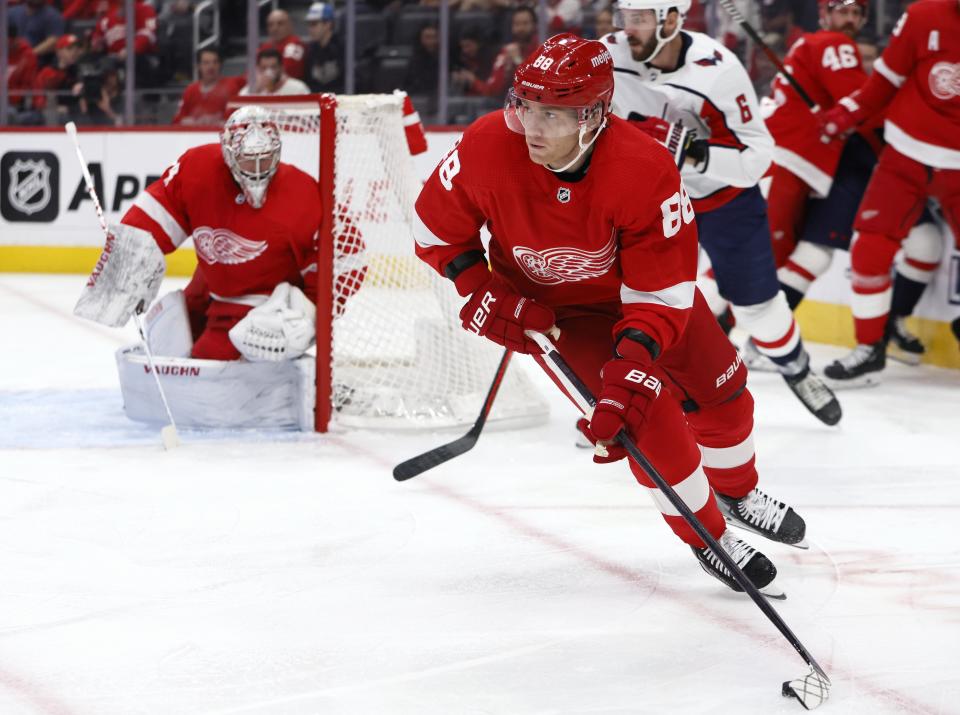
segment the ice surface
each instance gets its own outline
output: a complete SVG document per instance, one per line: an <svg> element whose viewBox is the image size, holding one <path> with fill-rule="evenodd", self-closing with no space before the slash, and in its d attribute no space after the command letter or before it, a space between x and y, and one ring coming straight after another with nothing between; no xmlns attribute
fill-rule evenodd
<svg viewBox="0 0 960 715"><path fill-rule="evenodd" d="M403 485L390 478L392 465L452 436L341 432L325 436L273 433L181 433L183 447L165 454L157 430L129 422L122 414L112 351L135 340L135 329L109 330L71 317L82 277L4 276L0 276L3 341L0 392L0 714L112 715L208 713L335 714L800 713L798 703L780 697L780 682L806 673L803 662L754 605L703 574L687 549L674 538L623 465L596 466L574 445L573 419L565 402L551 392L552 420L543 428L485 435L474 451ZM819 425L774 375L753 374L761 484L796 507L807 518L811 549L805 552L748 537L777 563L788 600L775 606L835 681L825 713L960 713L960 465L960 374L891 364L880 388L843 393L844 420L837 430ZM820 366L842 351L815 345L814 360Z"/></svg>

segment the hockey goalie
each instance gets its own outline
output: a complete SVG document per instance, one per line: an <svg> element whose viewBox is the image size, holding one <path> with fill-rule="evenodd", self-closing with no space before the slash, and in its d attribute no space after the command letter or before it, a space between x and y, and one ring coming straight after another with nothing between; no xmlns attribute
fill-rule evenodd
<svg viewBox="0 0 960 715"><path fill-rule="evenodd" d="M306 353L315 339L316 244L322 211L316 179L280 159L282 135L268 110L250 104L235 111L224 124L219 141L189 149L138 197L119 223L109 227L106 248L75 309L75 314L107 325L121 326L156 299L164 271L163 257L192 237L199 262L188 287L164 295L146 312L145 331L178 424L189 427L235 427L312 428L314 359ZM126 413L134 420L163 421L162 406L140 345L122 349L116 354ZM349 298L360 288L366 273L363 240L345 208L338 206L341 229L335 244L334 309L338 315L348 309Z"/></svg>

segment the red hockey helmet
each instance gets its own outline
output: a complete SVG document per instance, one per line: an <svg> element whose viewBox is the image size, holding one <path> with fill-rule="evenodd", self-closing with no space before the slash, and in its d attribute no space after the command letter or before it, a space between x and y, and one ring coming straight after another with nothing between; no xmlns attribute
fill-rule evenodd
<svg viewBox="0 0 960 715"><path fill-rule="evenodd" d="M507 100L506 109L507 125L516 132L524 133L522 122L516 111L527 101L550 106L559 106L576 110L578 125L590 129L601 126L603 118L608 114L614 86L612 56L601 42L584 39L571 33L563 33L549 38L516 69L514 83ZM571 133L577 133L575 125Z"/></svg>

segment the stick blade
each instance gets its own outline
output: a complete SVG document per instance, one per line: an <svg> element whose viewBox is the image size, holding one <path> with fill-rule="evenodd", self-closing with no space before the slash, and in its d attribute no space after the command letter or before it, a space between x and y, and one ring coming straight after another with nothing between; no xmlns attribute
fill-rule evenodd
<svg viewBox="0 0 960 715"><path fill-rule="evenodd" d="M164 449L168 451L174 449L180 444L177 432L175 427L172 423L162 428L161 433L162 442Z"/></svg>
<svg viewBox="0 0 960 715"><path fill-rule="evenodd" d="M433 468L470 450L477 443L477 436L469 434L454 441L431 450L403 462L396 466L393 471L393 476L396 481L405 481Z"/></svg>
<svg viewBox="0 0 960 715"><path fill-rule="evenodd" d="M798 679L784 682L782 688L782 696L787 697L795 697L806 710L812 710L823 704L829 698L830 680L824 675L811 668L810 674Z"/></svg>

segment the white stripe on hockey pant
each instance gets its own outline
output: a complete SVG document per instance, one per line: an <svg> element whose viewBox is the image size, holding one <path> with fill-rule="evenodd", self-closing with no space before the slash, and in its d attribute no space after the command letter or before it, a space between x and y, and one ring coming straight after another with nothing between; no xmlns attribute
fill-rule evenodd
<svg viewBox="0 0 960 715"><path fill-rule="evenodd" d="M212 299L220 302L257 307L264 304L270 297L266 295L256 294L251 294L229 297L210 292L210 296Z"/></svg>
<svg viewBox="0 0 960 715"><path fill-rule="evenodd" d="M710 496L710 489L708 481L702 468L699 464L695 471L679 483L671 486L693 512L697 512L706 505ZM680 512L673 506L665 495L657 488L647 488L650 495L662 514L669 516L680 516Z"/></svg>
<svg viewBox="0 0 960 715"><path fill-rule="evenodd" d="M817 193L820 198L827 196L830 190L833 179L830 175L822 171L815 165L794 152L779 146L774 146L773 161L780 166L785 168L801 179Z"/></svg>
<svg viewBox="0 0 960 715"><path fill-rule="evenodd" d="M696 285L695 281L687 281L660 290L647 292L635 290L625 285L621 286L620 294L622 304L633 304L642 303L662 305L668 307L683 309L692 308Z"/></svg>
<svg viewBox="0 0 960 715"><path fill-rule="evenodd" d="M794 324L793 315L781 290L778 294L766 302L749 306L732 305L732 309L738 325L754 338L761 343L778 343L790 335L789 341L771 348L758 344L758 349L761 353L774 358L786 355L795 349L800 340L800 332Z"/></svg>
<svg viewBox="0 0 960 715"><path fill-rule="evenodd" d="M422 221L416 211L413 212L413 232L416 243L422 248L427 248L435 246L445 246L450 244L434 234Z"/></svg>
<svg viewBox="0 0 960 715"><path fill-rule="evenodd" d="M789 265L785 265L777 270L777 277L781 284L785 285L805 294L812 283L812 281L791 269Z"/></svg>
<svg viewBox="0 0 960 715"><path fill-rule="evenodd" d="M175 247L179 247L187 238L187 234L172 215L148 192L144 191L135 200L134 205L141 209L149 217L158 224L167 235Z"/></svg>
<svg viewBox="0 0 960 715"><path fill-rule="evenodd" d="M868 319L881 317L889 313L891 305L893 292L892 287L878 293L870 293L864 294L853 292L851 299L851 307L854 317L860 319Z"/></svg>
<svg viewBox="0 0 960 715"><path fill-rule="evenodd" d="M892 84L898 88L902 86L906 79L906 77L895 72L886 64L882 57L878 57L875 61L873 65L874 70L878 72Z"/></svg>
<svg viewBox="0 0 960 715"><path fill-rule="evenodd" d="M729 469L741 466L748 463L755 453L752 431L745 440L735 445L723 448L717 448L700 446L703 466L718 469Z"/></svg>

